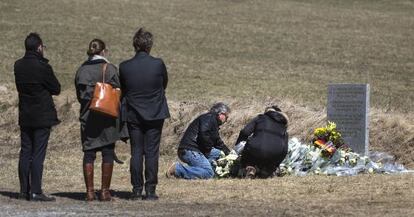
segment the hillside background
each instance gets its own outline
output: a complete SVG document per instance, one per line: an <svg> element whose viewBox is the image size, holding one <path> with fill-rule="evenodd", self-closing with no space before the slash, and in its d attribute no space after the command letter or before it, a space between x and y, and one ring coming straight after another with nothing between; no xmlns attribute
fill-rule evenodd
<svg viewBox="0 0 414 217"><path fill-rule="evenodd" d="M13 62L24 55L24 39L29 32L39 32L47 46L46 55L63 87L62 95L54 98L62 123L52 131L45 167L44 188L54 192L84 192L81 172L81 150L78 117L79 105L76 100L73 82L76 70L85 60L88 43L94 38L100 38L106 42L110 52L109 60L116 65L133 56L132 37L136 30L143 26L154 34L155 42L151 54L164 59L169 73L167 94L172 116L165 124L161 145L161 161L160 178L165 167L175 159L176 146L187 124L199 114L207 110L214 102L221 101L229 103L233 111L229 123L222 127L222 138L232 148L240 129L254 116L262 112L267 105L278 104L290 117L289 134L306 142L314 128L324 125L326 121L327 85L331 83L369 83L371 88L370 139L370 150L390 153L408 168L414 167L414 1L410 0L250 0L159 0L145 1L123 0L0 0L0 194L7 195L18 190L17 162L20 143L17 121L17 95L14 85ZM188 182L161 180L160 191L165 200L165 207L185 216L179 208L190 204L195 215L209 215L201 210L211 204L220 207L211 212L219 216L229 206L228 214L248 215L254 213L254 206L263 208L257 215L265 215L278 209L284 210L284 216L313 215L330 215L332 207L345 215L390 215L401 216L414 214L409 202L414 200L413 176L390 177L378 175L343 179L329 177L283 178L279 180L227 181L196 182L194 187L186 189ZM129 145L118 143L117 154L127 163L115 169L113 188L125 192L129 191ZM164 215L169 210L153 211L153 205L144 205L145 215ZM2 207L12 214L15 207L22 206L24 210L36 210L36 206L14 204ZM116 203L111 212L118 209L135 210L132 202L124 207ZM217 187L223 189L216 195L210 191ZM275 206L271 200L275 199L283 202ZM0 204L11 200L0 197ZM355 187L360 193L348 191ZM81 193L68 195L83 197ZM71 203L71 196L63 202ZM195 194L199 190L207 195ZM109 212L111 208L99 206ZM217 204L217 200L222 200L224 204ZM246 196L245 188L251 190ZM125 215L134 215L126 211Z"/></svg>

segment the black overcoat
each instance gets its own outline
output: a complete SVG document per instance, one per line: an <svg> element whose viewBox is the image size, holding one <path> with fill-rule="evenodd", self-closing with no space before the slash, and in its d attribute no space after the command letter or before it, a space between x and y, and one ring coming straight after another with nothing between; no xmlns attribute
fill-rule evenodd
<svg viewBox="0 0 414 217"><path fill-rule="evenodd" d="M38 53L33 51L26 51L25 56L15 62L14 69L15 81L19 99L19 125L23 127L31 127L35 128L46 127L50 127L59 123L52 95L56 95L60 94L61 88L60 84L54 74L52 67L48 64L48 60Z"/></svg>
<svg viewBox="0 0 414 217"><path fill-rule="evenodd" d="M280 161L284 158L287 153L288 147L288 137L287 126L288 122L287 117L284 113L280 112L273 111L269 111L265 113L257 116L251 121L241 130L238 138L236 144L237 144L241 141L247 141L242 155L247 153L251 154L264 161Z"/></svg>

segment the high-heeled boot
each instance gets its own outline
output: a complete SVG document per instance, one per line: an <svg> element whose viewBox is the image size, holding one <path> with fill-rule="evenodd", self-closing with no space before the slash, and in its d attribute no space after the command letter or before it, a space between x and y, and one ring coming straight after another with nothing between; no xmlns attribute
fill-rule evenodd
<svg viewBox="0 0 414 217"><path fill-rule="evenodd" d="M112 199L112 197L109 190L110 190L110 186L113 169L113 163L102 163L102 174L101 189L100 200L103 201L111 201Z"/></svg>
<svg viewBox="0 0 414 217"><path fill-rule="evenodd" d="M88 163L83 165L84 178L86 187L86 201L91 201L95 200L94 181L94 164L90 163Z"/></svg>

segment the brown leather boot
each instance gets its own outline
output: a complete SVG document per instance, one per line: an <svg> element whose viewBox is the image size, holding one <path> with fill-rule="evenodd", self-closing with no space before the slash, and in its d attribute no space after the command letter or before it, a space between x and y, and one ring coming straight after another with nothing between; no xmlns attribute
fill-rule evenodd
<svg viewBox="0 0 414 217"><path fill-rule="evenodd" d="M90 163L86 163L88 164L84 164L83 168L85 184L86 186L86 201L91 201L95 200L94 181L94 164Z"/></svg>
<svg viewBox="0 0 414 217"><path fill-rule="evenodd" d="M112 199L112 197L109 190L110 188L111 179L113 170L113 163L102 163L102 174L101 189L100 200L103 201L111 201Z"/></svg>

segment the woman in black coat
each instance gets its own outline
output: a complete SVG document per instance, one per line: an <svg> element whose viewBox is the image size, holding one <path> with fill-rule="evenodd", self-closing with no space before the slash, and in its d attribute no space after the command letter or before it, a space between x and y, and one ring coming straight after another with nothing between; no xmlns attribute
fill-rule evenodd
<svg viewBox="0 0 414 217"><path fill-rule="evenodd" d="M119 130L119 119L103 115L90 110L89 107L93 94L95 86L97 82L102 82L104 65L106 66L105 75L105 83L109 83L115 88L120 88L120 83L117 68L105 58L107 50L103 41L99 39L94 39L89 43L89 48L87 52L88 56L88 60L81 65L76 74L75 83L77 96L80 106L81 139L84 153L83 164L84 177L87 190L86 200L91 201L95 199L93 179L94 175L94 163L96 156L96 152L101 151L102 155L102 188L100 200L105 201L111 200L111 195L109 191L113 168L114 157L116 158L114 151L115 142L120 139Z"/></svg>
<svg viewBox="0 0 414 217"><path fill-rule="evenodd" d="M247 141L241 155L241 162L242 166L245 170L245 175L250 178L256 177L263 178L270 177L287 155L288 147L288 135L287 130L288 118L277 106L267 107L264 114L260 114L251 121L241 130L238 138L236 144L238 144L242 141Z"/></svg>

